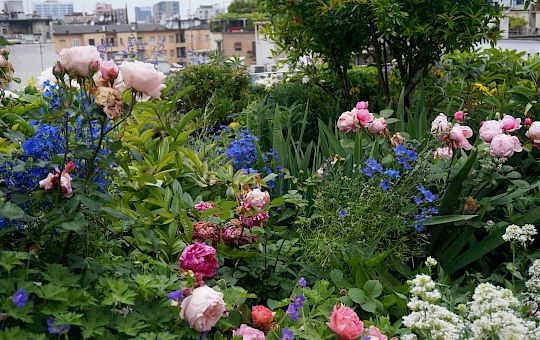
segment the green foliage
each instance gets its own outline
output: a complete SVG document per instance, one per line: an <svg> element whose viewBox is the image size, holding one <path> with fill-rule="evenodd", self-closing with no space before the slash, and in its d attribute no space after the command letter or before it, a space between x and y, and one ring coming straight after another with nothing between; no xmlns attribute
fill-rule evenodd
<svg viewBox="0 0 540 340"><path fill-rule="evenodd" d="M512 29L520 29L527 25L528 23L528 22L525 18L521 17L516 17L512 16L510 17L509 18L509 28Z"/></svg>
<svg viewBox="0 0 540 340"><path fill-rule="evenodd" d="M235 0L230 3L230 4L227 9L228 13L241 14L251 14L256 12L258 8L258 0Z"/></svg>

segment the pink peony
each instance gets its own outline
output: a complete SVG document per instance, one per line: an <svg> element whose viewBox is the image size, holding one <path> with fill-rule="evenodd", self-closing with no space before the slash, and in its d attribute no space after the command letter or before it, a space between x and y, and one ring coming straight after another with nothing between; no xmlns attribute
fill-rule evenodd
<svg viewBox="0 0 540 340"><path fill-rule="evenodd" d="M274 315L270 309L264 306L258 305L260 306L253 306L252 309L251 315L254 325L258 327L266 330L269 329L270 325L274 318Z"/></svg>
<svg viewBox="0 0 540 340"><path fill-rule="evenodd" d="M138 61L129 62L127 61L123 61L120 68L124 82L124 87L132 89L147 96L154 97L159 99L161 95L161 91L165 86L163 83L166 77L163 73L156 70L152 64Z"/></svg>
<svg viewBox="0 0 540 340"><path fill-rule="evenodd" d="M112 80L117 78L119 74L119 68L113 60L104 60L106 61L101 61L100 65L100 69L101 77L105 80Z"/></svg>
<svg viewBox="0 0 540 340"><path fill-rule="evenodd" d="M490 147L490 153L493 157L502 158L508 158L512 156L516 152L521 152L522 150L521 144L519 140L516 136L512 136L504 134L499 135L494 137L491 142Z"/></svg>
<svg viewBox="0 0 540 340"><path fill-rule="evenodd" d="M197 279L202 280L211 278L215 275L215 271L219 266L216 255L216 251L214 248L203 243L196 243L186 247L179 258L179 266L185 270L190 270L194 272Z"/></svg>
<svg viewBox="0 0 540 340"><path fill-rule="evenodd" d="M494 120L488 120L490 121L485 121L481 126L479 130L480 137L484 142L489 144L494 137L503 133L503 129L501 123L501 122Z"/></svg>
<svg viewBox="0 0 540 340"><path fill-rule="evenodd" d="M59 54L60 56L60 62L65 69L67 73L73 76L77 76L88 77L93 72L95 72L95 68L99 65L100 55L96 47L94 46L79 46L75 47L62 49Z"/></svg>
<svg viewBox="0 0 540 340"><path fill-rule="evenodd" d="M350 308L345 306L338 308L334 307L333 311L330 317L330 320L327 324L328 327L339 336L341 340L353 340L362 335L364 332L363 322L359 319L358 315Z"/></svg>
<svg viewBox="0 0 540 340"><path fill-rule="evenodd" d="M211 203L203 201L201 201L193 206L197 210L201 212L203 212L208 209L216 207L215 206L215 205Z"/></svg>
<svg viewBox="0 0 540 340"><path fill-rule="evenodd" d="M49 173L46 178L40 181L39 180L39 184L40 188L42 188L46 190L52 190L55 186L58 180L58 174L55 174Z"/></svg>
<svg viewBox="0 0 540 340"><path fill-rule="evenodd" d="M468 138L472 137L473 133L471 128L467 126L460 126L459 124L455 124L450 131L449 135L449 139L453 141L453 147L457 149L460 148L467 150L472 149L472 145L468 142Z"/></svg>
<svg viewBox="0 0 540 340"><path fill-rule="evenodd" d="M73 196L73 192L71 184L71 180L72 180L71 176L65 171L61 173L60 180L60 186L62 190L64 197L69 198Z"/></svg>
<svg viewBox="0 0 540 340"><path fill-rule="evenodd" d="M458 122L462 122L464 119L466 115L467 114L462 111L458 111L454 113L454 117Z"/></svg>
<svg viewBox="0 0 540 340"><path fill-rule="evenodd" d="M233 337L242 337L243 340L265 340L265 334L261 331L257 329L250 327L245 324L242 324L239 329L233 331Z"/></svg>
<svg viewBox="0 0 540 340"><path fill-rule="evenodd" d="M361 101L357 103L355 108L358 110L363 110L368 109L368 102Z"/></svg>
<svg viewBox="0 0 540 340"><path fill-rule="evenodd" d="M180 317L188 322L191 328L199 332L206 332L216 325L226 309L222 294L207 286L202 286L193 290L191 294L182 301L181 306Z"/></svg>
<svg viewBox="0 0 540 340"><path fill-rule="evenodd" d="M353 112L347 111L342 113L338 119L337 124L338 129L343 132L345 133L354 132L358 129L359 125L358 126L359 123L357 117Z"/></svg>
<svg viewBox="0 0 540 340"><path fill-rule="evenodd" d="M504 115L501 121L501 125L503 130L506 132L512 132L517 130L521 128L521 119L519 118L515 118L509 115Z"/></svg>
<svg viewBox="0 0 540 340"><path fill-rule="evenodd" d="M372 113L371 113L366 109L358 109L354 108L351 112L355 114L359 123L364 127L368 127L370 123L374 120L374 117Z"/></svg>
<svg viewBox="0 0 540 340"><path fill-rule="evenodd" d="M431 134L435 137L440 141L444 140L448 137L448 133L452 125L448 122L447 116L442 113L441 113L433 120L431 128Z"/></svg>
<svg viewBox="0 0 540 340"><path fill-rule="evenodd" d="M436 159L451 159L453 155L453 151L451 147L446 146L444 147L440 147L436 149L433 153L433 157Z"/></svg>
<svg viewBox="0 0 540 340"><path fill-rule="evenodd" d="M253 207L259 211L262 211L270 200L270 196L268 192L264 190L264 192L257 188L252 190L247 194L245 201L252 207Z"/></svg>
<svg viewBox="0 0 540 340"><path fill-rule="evenodd" d="M377 118L372 121L368 126L368 130L373 133L378 135L382 135L387 129L387 124L385 118Z"/></svg>
<svg viewBox="0 0 540 340"><path fill-rule="evenodd" d="M524 122L526 126L530 126L532 123L533 122L531 118L527 117L528 118L525 118Z"/></svg>
<svg viewBox="0 0 540 340"><path fill-rule="evenodd" d="M376 327L372 325L372 326L369 327L368 334L370 340L387 340L388 338L386 335L382 334L380 330Z"/></svg>
<svg viewBox="0 0 540 340"><path fill-rule="evenodd" d="M533 140L534 144L536 145L540 144L540 121L535 121L534 123L533 121L525 135L530 139Z"/></svg>

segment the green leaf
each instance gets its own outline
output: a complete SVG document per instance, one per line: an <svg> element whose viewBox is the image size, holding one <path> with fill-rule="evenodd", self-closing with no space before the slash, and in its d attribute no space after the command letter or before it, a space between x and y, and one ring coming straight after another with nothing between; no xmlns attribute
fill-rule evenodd
<svg viewBox="0 0 540 340"><path fill-rule="evenodd" d="M381 295L383 288L382 284L377 280L369 280L364 284L363 289L366 296L370 298L374 299Z"/></svg>
<svg viewBox="0 0 540 340"><path fill-rule="evenodd" d="M60 224L60 228L61 228L68 231L73 231L79 234L83 233L87 225L87 221L82 213L77 213L72 221L66 222L64 222Z"/></svg>
<svg viewBox="0 0 540 340"><path fill-rule="evenodd" d="M375 300L370 300L365 303L361 304L361 308L366 311L372 313L376 313L377 307L377 301Z"/></svg>
<svg viewBox="0 0 540 340"><path fill-rule="evenodd" d="M431 222L425 222L424 225L435 225L449 223L470 220L478 216L476 215L447 215L445 216L433 216Z"/></svg>
<svg viewBox="0 0 540 340"><path fill-rule="evenodd" d="M331 280L335 283L341 282L343 279L343 273L341 270L337 269L333 269L330 273L329 275L330 275Z"/></svg>
<svg viewBox="0 0 540 340"><path fill-rule="evenodd" d="M25 212L18 206L13 203L8 201L3 201L5 202L0 202L0 217L2 217L10 219L20 219L24 217L25 216Z"/></svg>
<svg viewBox="0 0 540 340"><path fill-rule="evenodd" d="M365 300L365 295L363 290L358 288L353 288L350 288L348 292L348 297L354 302L358 304L362 304Z"/></svg>

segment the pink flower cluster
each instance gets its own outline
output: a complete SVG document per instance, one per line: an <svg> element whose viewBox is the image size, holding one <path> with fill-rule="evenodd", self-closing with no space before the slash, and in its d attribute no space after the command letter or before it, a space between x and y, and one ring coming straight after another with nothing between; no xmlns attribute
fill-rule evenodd
<svg viewBox="0 0 540 340"><path fill-rule="evenodd" d="M441 112L432 123L431 128L431 134L439 141L445 143L445 147L439 147L434 153L435 158L447 159L452 157L454 149L459 149L470 150L472 147L468 140L474 134L471 128L467 126L463 126L458 123L453 124L448 121L448 117ZM458 121L462 121L464 117L464 113L456 114Z"/></svg>
<svg viewBox="0 0 540 340"><path fill-rule="evenodd" d="M203 212L207 210L208 209L215 208L215 206L213 203L202 201L201 201L193 206L198 211Z"/></svg>
<svg viewBox="0 0 540 340"><path fill-rule="evenodd" d="M71 184L72 178L69 174L74 168L74 162L70 162L66 164L65 169L61 172L56 168L54 173L49 173L45 179L39 181L40 188L47 190L51 190L55 188L59 184L62 191L64 197L69 198L73 196L73 192Z"/></svg>
<svg viewBox="0 0 540 340"><path fill-rule="evenodd" d="M219 266L216 255L216 249L203 243L194 243L196 244L189 245L184 249L179 259L179 267L185 270L191 270L194 274L195 278L200 282L212 278L215 274L215 272Z"/></svg>
<svg viewBox="0 0 540 340"><path fill-rule="evenodd" d="M362 127L367 128L369 132L378 135L382 135L387 129L387 123L385 118L374 118L373 114L368 111L368 102L361 101L357 103L356 107L349 111L343 112L338 119L337 124L338 129L345 133L354 132L358 131Z"/></svg>
<svg viewBox="0 0 540 340"><path fill-rule="evenodd" d="M504 115L501 120L490 120L483 122L479 130L480 138L484 143L489 144L490 153L493 157L506 159L512 156L516 152L521 152L522 148L521 144L517 136L512 136L508 133L519 130L522 127L520 118L515 118L509 115Z"/></svg>

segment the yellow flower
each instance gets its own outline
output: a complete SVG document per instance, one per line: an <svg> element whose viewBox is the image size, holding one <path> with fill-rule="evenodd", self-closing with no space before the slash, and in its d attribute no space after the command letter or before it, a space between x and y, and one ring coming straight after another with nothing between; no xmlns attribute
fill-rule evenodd
<svg viewBox="0 0 540 340"><path fill-rule="evenodd" d="M495 87L493 90L489 90L487 87L480 83L474 83L474 86L481 92L489 96L492 96L496 91L497 93L497 89Z"/></svg>
<svg viewBox="0 0 540 340"><path fill-rule="evenodd" d="M234 128L239 126L241 125L237 122L231 122L229 125L230 128Z"/></svg>
<svg viewBox="0 0 540 340"><path fill-rule="evenodd" d="M440 70L436 70L435 72L434 70L434 76L437 78L442 78L444 77L444 73Z"/></svg>

